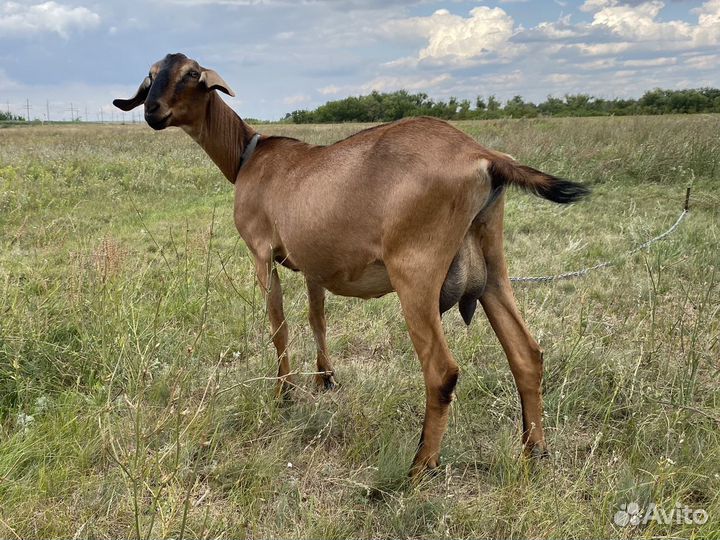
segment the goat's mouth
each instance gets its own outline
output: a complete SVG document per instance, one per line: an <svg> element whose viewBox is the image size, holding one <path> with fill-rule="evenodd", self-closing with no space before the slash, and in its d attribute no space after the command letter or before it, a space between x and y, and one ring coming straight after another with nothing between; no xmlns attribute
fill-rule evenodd
<svg viewBox="0 0 720 540"><path fill-rule="evenodd" d="M169 123L172 113L168 112L164 117L159 119L154 116L145 115L145 119L150 127L156 130L161 130L167 127Z"/></svg>

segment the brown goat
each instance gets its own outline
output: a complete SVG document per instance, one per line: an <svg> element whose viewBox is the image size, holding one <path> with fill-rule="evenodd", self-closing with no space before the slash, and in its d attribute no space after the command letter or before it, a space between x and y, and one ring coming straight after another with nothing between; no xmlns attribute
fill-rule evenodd
<svg viewBox="0 0 720 540"><path fill-rule="evenodd" d="M180 54L170 55L153 65L134 98L113 102L125 112L144 103L146 122L156 130L177 125L201 145L235 188L234 218L237 229L255 258L256 272L266 298L273 339L278 358L278 394L284 393L291 384L287 328L283 311L282 292L275 262L305 275L309 299L309 318L317 346L317 383L324 388L335 387L334 371L326 347L325 290L344 296L374 298L396 291L412 341L420 361L426 386L426 411L420 441L411 470L413 477L438 465L441 441L446 430L449 407L459 372L442 330L441 313L457 304L468 325L479 300L505 352L521 398L523 425L522 439L527 453L541 455L545 452L541 389L543 352L530 334L516 306L509 281L503 249L504 186L517 185L551 201L567 204L589 193L585 187L518 164L507 155L489 150L444 121L432 118L413 118L376 126L328 146L314 146L295 139L257 134L213 90L235 95L217 73Z"/></svg>

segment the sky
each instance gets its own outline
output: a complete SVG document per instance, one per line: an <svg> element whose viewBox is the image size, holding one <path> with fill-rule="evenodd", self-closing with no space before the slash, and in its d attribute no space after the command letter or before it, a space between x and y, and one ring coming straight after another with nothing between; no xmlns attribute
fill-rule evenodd
<svg viewBox="0 0 720 540"><path fill-rule="evenodd" d="M677 89L720 85L720 0L497 0L484 2L464 0L137 0L108 1L74 0L0 0L0 109L25 116L28 102L31 118L70 119L71 115L90 120L124 118L110 103L116 97L131 97L152 63L170 53L181 52L218 71L238 96L225 99L241 116L275 120L296 109L311 109L328 101L349 96L403 89L441 99L495 95L503 101L517 95L538 103L550 95L585 93L604 98L635 97L654 87Z"/></svg>

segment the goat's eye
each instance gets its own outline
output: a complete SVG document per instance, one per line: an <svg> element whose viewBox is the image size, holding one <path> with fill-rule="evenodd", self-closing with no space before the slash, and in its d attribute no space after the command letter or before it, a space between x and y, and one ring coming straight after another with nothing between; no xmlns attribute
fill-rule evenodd
<svg viewBox="0 0 720 540"><path fill-rule="evenodd" d="M188 73L189 76L194 79L199 79L200 77L200 73L196 71L193 70Z"/></svg>

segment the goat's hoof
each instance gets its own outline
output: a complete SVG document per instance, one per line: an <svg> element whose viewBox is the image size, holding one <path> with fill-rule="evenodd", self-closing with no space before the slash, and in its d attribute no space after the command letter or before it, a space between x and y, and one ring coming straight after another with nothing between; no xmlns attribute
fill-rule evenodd
<svg viewBox="0 0 720 540"><path fill-rule="evenodd" d="M328 375L316 375L316 383L319 390L324 391L331 391L337 389L339 385L335 379L333 374Z"/></svg>
<svg viewBox="0 0 720 540"><path fill-rule="evenodd" d="M525 451L525 455L535 461L539 461L548 458L550 455L547 447L544 442L542 443L537 443L533 445L526 446Z"/></svg>
<svg viewBox="0 0 720 540"><path fill-rule="evenodd" d="M430 478L435 476L440 472L439 464L440 466L439 459L420 460L416 459L409 472L409 476L412 482L416 483L425 478Z"/></svg>
<svg viewBox="0 0 720 540"><path fill-rule="evenodd" d="M275 390L275 396L277 400L285 402L290 401L292 396L292 389L294 385L290 381L286 380L284 381L278 381Z"/></svg>

